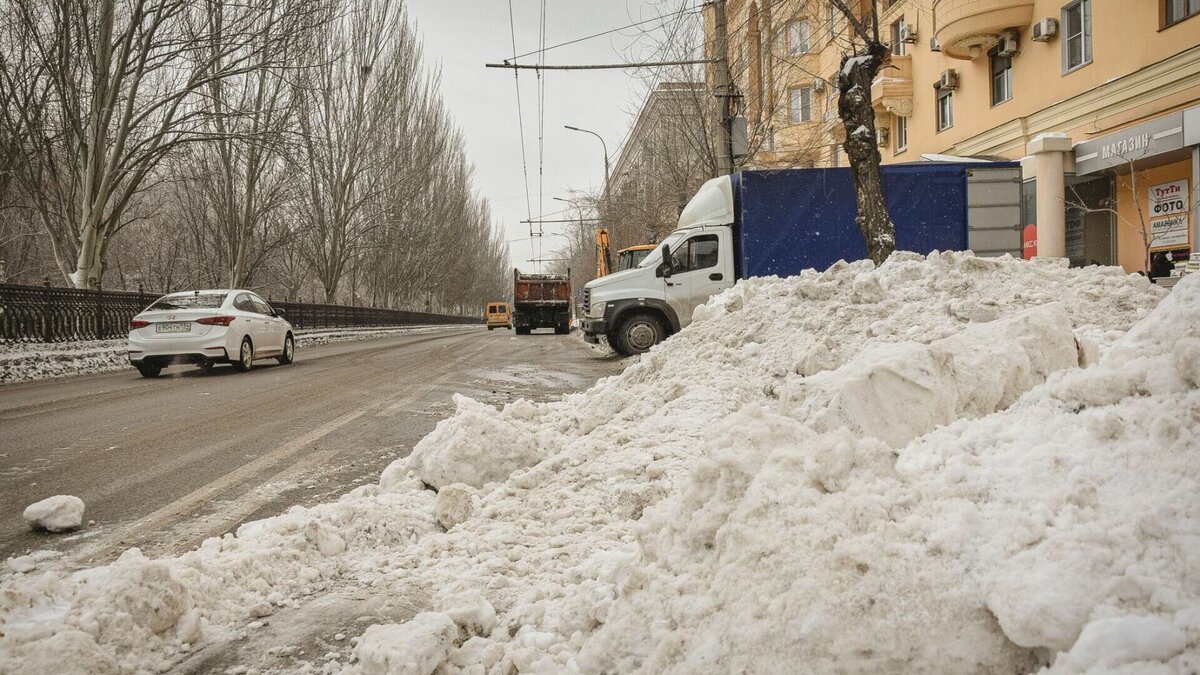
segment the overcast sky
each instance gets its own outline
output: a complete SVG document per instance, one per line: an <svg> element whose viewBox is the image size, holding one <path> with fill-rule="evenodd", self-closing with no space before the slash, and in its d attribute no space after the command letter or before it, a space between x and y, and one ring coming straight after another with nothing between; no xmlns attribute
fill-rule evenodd
<svg viewBox="0 0 1200 675"><path fill-rule="evenodd" d="M516 88L512 70L484 68L484 63L497 63L513 55L507 0L406 0L408 11L423 38L427 64L442 69L442 96L466 137L468 159L475 165L477 190L489 200L496 219L505 227L513 263L525 271L538 271L538 265L527 261L539 257L538 240L529 241L529 225L518 222L528 217L562 218L553 214L569 206L552 197L570 198L572 190L599 189L603 183L604 164L601 143L593 136L564 129L564 124L592 130L604 137L613 164L646 90L642 79L631 72L616 70L545 73L542 125L543 148L539 154L538 81L534 71L519 71L530 199L527 212ZM546 0L546 42L548 46L656 17L675 4L652 0ZM546 52L546 64L609 63L652 52L655 40L631 29ZM517 53L532 52L538 48L542 0L512 0ZM562 225L546 224L540 256L548 259L564 241ZM641 27L654 30L657 21ZM535 63L536 55L520 61Z"/></svg>

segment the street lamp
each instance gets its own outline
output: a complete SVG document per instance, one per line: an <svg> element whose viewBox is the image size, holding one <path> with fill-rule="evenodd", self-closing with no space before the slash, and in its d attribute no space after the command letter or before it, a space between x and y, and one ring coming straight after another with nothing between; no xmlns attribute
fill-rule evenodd
<svg viewBox="0 0 1200 675"><path fill-rule="evenodd" d="M607 191L609 176L609 158L606 144L603 138L596 132L568 125L564 125L566 129L593 135L601 142L604 154L604 165L605 187L605 193Z"/></svg>

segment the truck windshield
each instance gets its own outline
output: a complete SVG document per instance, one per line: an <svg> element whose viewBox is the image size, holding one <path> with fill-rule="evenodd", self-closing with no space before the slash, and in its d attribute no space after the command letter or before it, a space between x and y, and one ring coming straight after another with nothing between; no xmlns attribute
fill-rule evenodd
<svg viewBox="0 0 1200 675"><path fill-rule="evenodd" d="M656 265L662 260L662 252L664 246L673 248L682 239L686 236L686 231L680 231L672 232L663 242L659 247L650 252L642 262L638 266L638 268L644 268Z"/></svg>

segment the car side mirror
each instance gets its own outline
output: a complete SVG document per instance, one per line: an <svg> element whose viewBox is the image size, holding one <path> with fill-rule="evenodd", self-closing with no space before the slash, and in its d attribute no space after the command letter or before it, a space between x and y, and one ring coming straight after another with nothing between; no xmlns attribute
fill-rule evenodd
<svg viewBox="0 0 1200 675"><path fill-rule="evenodd" d="M275 308L273 310L273 315L279 317L284 316L286 312L283 309Z"/></svg>
<svg viewBox="0 0 1200 675"><path fill-rule="evenodd" d="M668 251L664 251L664 258L663 260L656 269L656 277L669 278L673 275L672 262Z"/></svg>

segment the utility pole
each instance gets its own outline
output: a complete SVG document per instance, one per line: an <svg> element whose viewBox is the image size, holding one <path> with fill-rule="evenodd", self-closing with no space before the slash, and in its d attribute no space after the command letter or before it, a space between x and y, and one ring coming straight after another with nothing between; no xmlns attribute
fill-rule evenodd
<svg viewBox="0 0 1200 675"><path fill-rule="evenodd" d="M726 0L713 0L714 20L714 60L714 95L717 100L716 110L717 146L717 175L728 175L733 173L734 161L731 130L733 117L732 102L735 97L729 65L729 48L727 31Z"/></svg>

